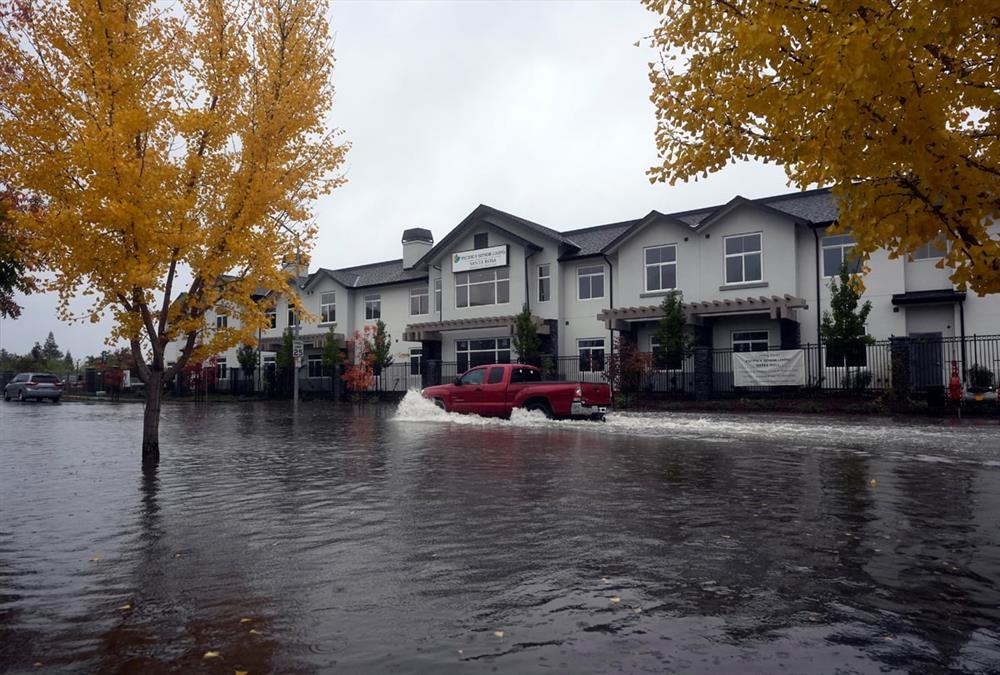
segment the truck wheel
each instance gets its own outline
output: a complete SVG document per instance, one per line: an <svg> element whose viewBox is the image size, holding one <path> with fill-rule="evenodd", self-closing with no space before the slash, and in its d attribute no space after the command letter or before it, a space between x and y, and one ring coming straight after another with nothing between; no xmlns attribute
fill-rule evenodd
<svg viewBox="0 0 1000 675"><path fill-rule="evenodd" d="M535 399L530 401L525 405L525 409L529 411L539 411L543 413L547 419L552 419L553 415L547 401Z"/></svg>
<svg viewBox="0 0 1000 675"><path fill-rule="evenodd" d="M444 411L448 412L447 406L443 400L439 398L435 398L434 401L435 406Z"/></svg>

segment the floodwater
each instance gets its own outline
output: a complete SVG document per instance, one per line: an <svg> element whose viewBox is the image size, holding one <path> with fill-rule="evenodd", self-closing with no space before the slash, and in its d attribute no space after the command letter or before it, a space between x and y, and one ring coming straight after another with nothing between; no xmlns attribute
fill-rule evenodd
<svg viewBox="0 0 1000 675"><path fill-rule="evenodd" d="M125 404L0 404L0 672L235 673L391 672L617 673L621 672L752 673L1000 672L1000 425L793 417L613 414L606 423L553 422L524 413L507 422L453 417L410 395L401 405L358 408L313 402L298 409L282 403L167 405L162 416L162 467L144 476L139 461L141 406Z"/></svg>

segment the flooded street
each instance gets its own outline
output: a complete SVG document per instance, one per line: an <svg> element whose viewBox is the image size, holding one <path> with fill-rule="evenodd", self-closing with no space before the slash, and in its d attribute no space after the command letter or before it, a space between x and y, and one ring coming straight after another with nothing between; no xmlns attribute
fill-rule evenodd
<svg viewBox="0 0 1000 675"><path fill-rule="evenodd" d="M455 417L411 396L398 407L303 404L294 417L290 403L167 404L161 425L162 465L154 476L140 471L141 405L0 403L0 672L376 672L415 673L461 672L844 673L1000 671L1000 425L797 417L614 414L606 424L550 421L521 412L510 422Z"/></svg>

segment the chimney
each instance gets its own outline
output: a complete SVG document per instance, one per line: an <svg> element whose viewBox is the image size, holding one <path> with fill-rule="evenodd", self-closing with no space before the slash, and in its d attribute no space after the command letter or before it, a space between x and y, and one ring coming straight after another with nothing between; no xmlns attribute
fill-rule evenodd
<svg viewBox="0 0 1000 675"><path fill-rule="evenodd" d="M285 257L282 262L282 270L289 273L298 282L303 277L308 275L308 268L310 260L308 254L300 253L296 254L292 253Z"/></svg>
<svg viewBox="0 0 1000 675"><path fill-rule="evenodd" d="M433 246L433 236L429 229L422 228L411 228L405 230L402 235L403 253L403 265L404 269L412 269L420 258L424 256Z"/></svg>

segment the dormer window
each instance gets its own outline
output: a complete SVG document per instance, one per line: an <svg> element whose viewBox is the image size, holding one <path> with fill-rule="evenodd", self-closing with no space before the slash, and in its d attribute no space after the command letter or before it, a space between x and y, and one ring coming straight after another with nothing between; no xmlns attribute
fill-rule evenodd
<svg viewBox="0 0 1000 675"><path fill-rule="evenodd" d="M478 233L474 234L474 249L481 249L488 248L489 245L488 240L488 233Z"/></svg>

